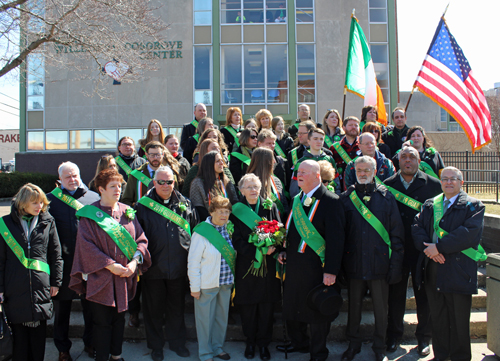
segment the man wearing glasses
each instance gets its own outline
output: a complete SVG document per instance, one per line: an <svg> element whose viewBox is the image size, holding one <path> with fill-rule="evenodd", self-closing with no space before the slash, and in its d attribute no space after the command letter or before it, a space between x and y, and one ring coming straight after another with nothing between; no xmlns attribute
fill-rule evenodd
<svg viewBox="0 0 500 361"><path fill-rule="evenodd" d="M137 217L148 239L148 247L152 257L153 263L146 273L142 277L142 287L144 314L144 321L148 348L153 350L151 356L154 361L164 360L163 349L165 342L163 327L166 323L166 334L170 349L175 352L181 357L189 357L189 352L185 346L186 338L186 330L184 319L187 267L187 258L191 239L190 232L198 222L196 210L192 208L190 200L184 197L174 189L174 177L172 169L166 166L161 166L156 171L153 180L154 187L136 205Z"/></svg>
<svg viewBox="0 0 500 361"><path fill-rule="evenodd" d="M415 246L422 253L420 257L417 278L418 285L424 278L431 313L434 361L447 360L471 360L470 332L469 328L472 296L478 292L477 278L477 260L485 260L486 256L480 242L483 229L485 208L481 201L469 196L462 190L463 178L461 171L454 167L445 167L441 174L441 185L443 194L426 201L412 226L412 234Z"/></svg>

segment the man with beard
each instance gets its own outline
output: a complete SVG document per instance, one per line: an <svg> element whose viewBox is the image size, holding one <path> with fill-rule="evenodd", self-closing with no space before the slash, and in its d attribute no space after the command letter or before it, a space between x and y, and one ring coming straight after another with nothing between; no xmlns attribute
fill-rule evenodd
<svg viewBox="0 0 500 361"><path fill-rule="evenodd" d="M330 315L325 315L311 307L307 302L307 297L310 291L322 283L327 286L336 286L336 278L340 270L344 243L345 225L344 211L338 196L328 191L321 181L319 164L312 160L306 160L300 164L297 174L298 184L302 191L294 198L292 209L287 221L287 237L286 252L282 252L278 259L280 263L286 262L286 285L284 290L283 317L287 322L291 345L278 345L277 350L284 352L310 352L311 360L326 360L329 353L326 342L332 321L338 316L338 312ZM308 323L310 330L310 342L307 332Z"/></svg>
<svg viewBox="0 0 500 361"><path fill-rule="evenodd" d="M386 187L375 182L376 162L372 156L359 156L354 163L357 181L341 197L346 215L346 227L343 264L348 280L348 291L349 305L346 335L350 343L348 348L342 356L342 361L351 361L361 350L363 337L360 333L360 327L362 308L362 301L368 288L371 294L375 319L375 327L373 346L376 361L387 361L385 337L386 338L389 285L400 282L404 248L403 242L404 231L396 200Z"/></svg>
<svg viewBox="0 0 500 361"><path fill-rule="evenodd" d="M359 149L359 144L358 137L360 133L359 123L360 123L359 119L353 116L348 116L343 123L343 127L345 135L340 142L334 143L330 149L333 155L339 175L338 178L342 191L345 191L344 177L344 173L348 163L357 156L357 153Z"/></svg>
<svg viewBox="0 0 500 361"><path fill-rule="evenodd" d="M202 103L197 103L194 108L194 120L189 123L184 124L181 135L181 140L180 144L183 151L184 151L187 144L188 139L195 135L198 124L199 121L207 116L207 111L206 106Z"/></svg>
<svg viewBox="0 0 500 361"><path fill-rule="evenodd" d="M64 162L59 167L58 172L61 186L46 195L50 202L49 213L54 217L61 245L64 264L63 273L63 282L58 294L54 299L54 329L53 336L55 345L59 352L59 361L71 361L70 350L72 343L69 337L69 329L72 300L76 297L76 293L68 288L73 261L79 221L76 215L76 211L83 206L91 204L101 199L98 194L88 189L81 179L78 166L70 162ZM93 358L93 349L91 345L91 338L92 322L88 302L83 296L81 300L85 325L83 337L86 352Z"/></svg>
<svg viewBox="0 0 500 361"><path fill-rule="evenodd" d="M138 156L135 150L134 140L130 137L126 136L120 139L118 145L118 155L115 159L118 166L118 171L123 177L126 183L128 180L128 176L133 170L138 168L147 161L143 158Z"/></svg>
<svg viewBox="0 0 500 361"><path fill-rule="evenodd" d="M167 339L169 343L169 347L181 357L189 357L189 350L185 347L186 337L186 329L184 321L185 296L186 292L187 259L191 238L191 230L197 225L197 213L191 206L191 202L174 189L174 175L171 168L163 166L156 170L153 182L155 186L136 205L137 217L148 239L148 247L152 260L152 265L142 277L142 288L144 312L144 321L148 348L152 349L151 358L156 361L164 360L163 349L165 342L163 327L166 323Z"/></svg>
<svg viewBox="0 0 500 361"><path fill-rule="evenodd" d="M411 226L415 217L420 211L423 202L441 193L441 184L437 179L419 170L420 157L418 151L410 146L403 148L398 154L401 169L398 173L384 181L384 185L395 195L405 231L404 246L404 257L402 269L402 281L389 286L389 306L387 336L387 351L392 352L396 351L402 339L404 330L404 319L408 281L411 272L412 282L417 308L418 323L415 334L418 342L418 353L425 358L430 352L429 342L432 336L430 318L430 310L425 288L417 286L416 275L418 259L421 253L415 247L411 233Z"/></svg>

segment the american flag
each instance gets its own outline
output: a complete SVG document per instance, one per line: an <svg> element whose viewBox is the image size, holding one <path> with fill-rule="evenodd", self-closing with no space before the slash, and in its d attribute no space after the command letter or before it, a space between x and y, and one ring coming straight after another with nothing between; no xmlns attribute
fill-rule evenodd
<svg viewBox="0 0 500 361"><path fill-rule="evenodd" d="M423 93L443 108L461 125L468 137L472 147L473 152L491 142L491 119L489 109L483 92L474 77L469 63L455 39L450 32L446 23L442 17L414 85Z"/></svg>

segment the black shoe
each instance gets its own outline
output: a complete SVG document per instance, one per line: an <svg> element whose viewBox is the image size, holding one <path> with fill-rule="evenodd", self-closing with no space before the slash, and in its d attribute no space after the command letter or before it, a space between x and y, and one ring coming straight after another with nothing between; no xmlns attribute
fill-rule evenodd
<svg viewBox="0 0 500 361"><path fill-rule="evenodd" d="M255 355L255 345L247 344L244 355L245 358L249 359L253 359Z"/></svg>
<svg viewBox="0 0 500 361"><path fill-rule="evenodd" d="M400 341L394 340L388 340L386 344L387 346L386 350L390 353L395 352L398 348L400 344Z"/></svg>
<svg viewBox="0 0 500 361"><path fill-rule="evenodd" d="M287 353L299 352L302 353L308 353L309 351L309 347L298 347L292 344L287 344L285 345L278 345L277 344L276 349L281 352L285 352L285 348Z"/></svg>
<svg viewBox="0 0 500 361"><path fill-rule="evenodd" d="M418 344L417 351L418 349L418 354L423 357L428 356L430 353L430 346L428 342L424 341L420 342Z"/></svg>
<svg viewBox="0 0 500 361"><path fill-rule="evenodd" d="M95 351L93 347L91 346L84 346L84 352L88 354L91 359L94 359L95 357Z"/></svg>
<svg viewBox="0 0 500 361"><path fill-rule="evenodd" d="M229 360L231 358L229 354L225 352L222 352L221 354L214 356L223 360Z"/></svg>
<svg viewBox="0 0 500 361"><path fill-rule="evenodd" d="M260 347L260 359L264 361L266 361L270 359L271 357L269 350L267 347Z"/></svg>
<svg viewBox="0 0 500 361"><path fill-rule="evenodd" d="M174 347L169 348L174 352L180 357L189 357L190 355L190 353L188 349L183 345L182 346Z"/></svg>
<svg viewBox="0 0 500 361"><path fill-rule="evenodd" d="M378 361L389 361L388 357L383 353L375 353L375 360Z"/></svg>
<svg viewBox="0 0 500 361"><path fill-rule="evenodd" d="M164 360L164 356L163 351L162 349L156 349L158 350L153 350L151 354L151 357L153 361L160 361Z"/></svg>
<svg viewBox="0 0 500 361"><path fill-rule="evenodd" d="M341 360L342 361L350 361L354 359L355 355L361 352L361 349L356 349L349 347L343 354Z"/></svg>

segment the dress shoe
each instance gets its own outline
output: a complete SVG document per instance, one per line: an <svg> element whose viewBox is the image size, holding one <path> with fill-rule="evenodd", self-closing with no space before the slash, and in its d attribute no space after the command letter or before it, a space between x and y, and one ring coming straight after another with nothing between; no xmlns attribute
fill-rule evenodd
<svg viewBox="0 0 500 361"><path fill-rule="evenodd" d="M430 346L428 342L424 341L420 342L418 344L417 351L418 349L418 354L423 357L428 356L430 353Z"/></svg>
<svg viewBox="0 0 500 361"><path fill-rule="evenodd" d="M129 321L128 323L129 327L133 327L138 328L140 324L139 315L138 313L131 313L129 317Z"/></svg>
<svg viewBox="0 0 500 361"><path fill-rule="evenodd" d="M84 346L84 352L87 353L90 358L93 359L95 358L95 351L93 347L91 346L86 346L88 345Z"/></svg>
<svg viewBox="0 0 500 361"><path fill-rule="evenodd" d="M121 357L118 359L113 358L113 356L110 356L109 361L125 361L124 358Z"/></svg>
<svg viewBox="0 0 500 361"><path fill-rule="evenodd" d="M266 347L260 347L259 352L260 350L260 359L263 361L265 361L270 360L271 356L268 348Z"/></svg>
<svg viewBox="0 0 500 361"><path fill-rule="evenodd" d="M308 353L309 351L309 347L298 347L292 344L287 344L285 345L278 345L277 344L276 349L281 352L285 352L285 348L287 353L299 352L302 353Z"/></svg>
<svg viewBox="0 0 500 361"><path fill-rule="evenodd" d="M375 353L375 360L378 361L389 361L388 357L383 353Z"/></svg>
<svg viewBox="0 0 500 361"><path fill-rule="evenodd" d="M69 352L59 352L59 361L72 361L72 360L71 356Z"/></svg>
<svg viewBox="0 0 500 361"><path fill-rule="evenodd" d="M178 356L183 357L189 357L190 355L190 353L188 349L183 345L176 347L170 347L170 351L171 350L177 354Z"/></svg>
<svg viewBox="0 0 500 361"><path fill-rule="evenodd" d="M244 355L245 358L249 359L253 359L255 355L255 345L249 344L247 344Z"/></svg>
<svg viewBox="0 0 500 361"><path fill-rule="evenodd" d="M221 354L214 356L223 360L230 360L230 358L231 358L229 354L225 352L224 352L220 353Z"/></svg>
<svg viewBox="0 0 500 361"><path fill-rule="evenodd" d="M355 355L361 352L361 349L356 349L349 347L343 354L341 360L342 361L350 361L354 359Z"/></svg>
<svg viewBox="0 0 500 361"><path fill-rule="evenodd" d="M400 342L395 340L388 340L386 344L387 348L386 347L387 352L391 353L396 351L398 348L400 344Z"/></svg>
<svg viewBox="0 0 500 361"><path fill-rule="evenodd" d="M164 360L164 354L162 349L156 349L152 351L151 356L152 360L155 361L160 361Z"/></svg>

